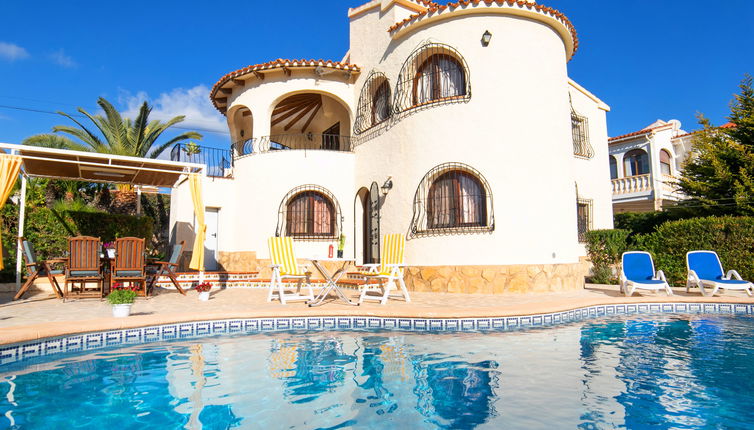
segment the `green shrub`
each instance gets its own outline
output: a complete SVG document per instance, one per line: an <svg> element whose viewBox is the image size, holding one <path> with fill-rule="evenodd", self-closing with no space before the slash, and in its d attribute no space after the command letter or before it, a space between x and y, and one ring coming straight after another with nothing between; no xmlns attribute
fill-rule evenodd
<svg viewBox="0 0 754 430"><path fill-rule="evenodd" d="M635 236L633 243L635 249L648 251L653 255L656 269L664 272L670 283L679 286L685 285L687 274L685 256L689 250L712 250L717 252L725 270L736 269L744 279L754 279L754 217L713 217L697 218L666 222L657 228L656 232Z"/></svg>
<svg viewBox="0 0 754 430"><path fill-rule="evenodd" d="M134 303L137 293L135 290L126 288L117 288L110 292L107 297L107 301L112 305L121 304L130 304Z"/></svg>
<svg viewBox="0 0 754 430"><path fill-rule="evenodd" d="M150 246L153 228L153 220L145 216L141 217L100 212L60 212L44 207L27 207L24 235L32 244L39 259L49 259L63 256L67 250L67 237L82 235L98 237L104 242L111 241L119 237L135 236L146 239L146 247ZM12 204L6 204L0 212L2 219L3 260L5 267L0 273L0 282L10 282L15 280L15 266L18 217L18 207Z"/></svg>
<svg viewBox="0 0 754 430"><path fill-rule="evenodd" d="M626 251L628 247L628 242L629 230L614 229L610 230L593 230L586 233L586 249L590 259L593 264L593 271L592 282L598 283L613 284L617 283L617 279L613 276L612 268L619 263L622 253Z"/></svg>

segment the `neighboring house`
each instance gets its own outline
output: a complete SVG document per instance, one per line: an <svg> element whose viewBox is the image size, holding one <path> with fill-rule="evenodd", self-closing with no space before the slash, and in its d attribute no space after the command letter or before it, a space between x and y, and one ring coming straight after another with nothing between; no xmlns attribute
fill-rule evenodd
<svg viewBox="0 0 754 430"><path fill-rule="evenodd" d="M691 152L691 138L694 133L688 133L681 129L681 123L677 120L664 121L660 119L638 131L609 138L609 163L613 197L613 211L617 213L658 211L673 205L685 197L676 188L677 179L684 163Z"/></svg>
<svg viewBox="0 0 754 430"><path fill-rule="evenodd" d="M226 116L232 138L232 154L205 148L191 160L210 164L204 186L207 227L208 267L237 271L264 270L269 263L267 238L277 235L294 237L298 256L324 255L345 234L345 254L360 263L379 261L380 235L398 232L406 235L406 282L413 290L463 292L543 291L582 287L585 273L583 237L587 229L613 227L608 165L606 117L608 106L567 76L567 64L578 46L575 30L563 14L540 4L507 1L467 2L444 6L429 1L376 0L349 10L351 47L342 61L280 60L249 66L222 76L209 95L216 108ZM173 190L172 210L173 240L193 240L194 215L187 183ZM185 156L180 146L173 151L177 159Z"/></svg>

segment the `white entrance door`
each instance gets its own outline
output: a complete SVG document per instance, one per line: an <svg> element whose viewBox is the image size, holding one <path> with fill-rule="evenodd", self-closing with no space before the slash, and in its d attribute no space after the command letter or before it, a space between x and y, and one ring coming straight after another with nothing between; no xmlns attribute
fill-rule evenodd
<svg viewBox="0 0 754 430"><path fill-rule="evenodd" d="M205 246L205 270L210 271L214 271L218 269L217 259L218 241L218 208L207 208L205 214L206 231Z"/></svg>

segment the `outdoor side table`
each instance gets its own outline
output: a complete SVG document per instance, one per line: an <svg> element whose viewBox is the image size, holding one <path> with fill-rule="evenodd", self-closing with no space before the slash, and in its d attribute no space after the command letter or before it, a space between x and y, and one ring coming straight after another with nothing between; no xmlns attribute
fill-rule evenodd
<svg viewBox="0 0 754 430"><path fill-rule="evenodd" d="M356 261L351 258L310 258L310 260L315 267L325 279L326 285L315 298L308 303L309 307L319 306L323 304L330 292L334 291L342 301L349 305L358 306L359 303L351 301L345 294L337 284L339 280L346 272L346 268L349 264ZM342 263L340 268L331 274L328 271L321 263L324 262L338 262Z"/></svg>

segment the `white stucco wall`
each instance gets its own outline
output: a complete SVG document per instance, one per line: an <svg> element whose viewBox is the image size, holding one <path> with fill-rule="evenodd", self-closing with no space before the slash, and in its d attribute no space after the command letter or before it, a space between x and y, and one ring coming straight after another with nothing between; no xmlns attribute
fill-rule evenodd
<svg viewBox="0 0 754 430"><path fill-rule="evenodd" d="M298 92L318 92L339 101L349 116L348 127L352 126L359 95L371 70L386 74L394 96L399 73L409 54L426 42L444 43L459 51L468 65L472 96L468 102L438 105L399 116L385 130L360 143L352 153L324 151L277 151L255 154L236 160L233 179L205 180L206 206L220 208L220 251L256 251L259 258L268 257L266 239L274 234L281 200L292 188L306 184L320 185L334 194L340 206L346 238L346 254L361 260L360 203L354 204L358 190L391 176L394 186L381 206L381 234L408 232L412 220L415 193L423 176L435 166L448 162L464 163L479 171L491 186L495 224L494 232L414 237L407 241L406 258L409 265L496 265L574 263L585 254L577 239L576 186L584 197L593 199L594 228L612 227L607 156L605 110L599 101L571 89L566 68L566 52L560 34L545 24L530 19L498 14L474 14L430 23L393 40L387 30L397 12L373 8L352 18L350 60L361 67L361 73L355 81L341 73L317 78L313 73L294 70L290 77L281 71L265 73L265 80L252 79L229 95L229 112L242 105L253 113L253 138L270 134L270 114L280 100ZM574 158L570 120L569 90L580 114L588 116L595 157L589 161ZM174 191L172 223L193 221L186 183ZM330 242L297 241L298 255L324 255ZM484 30L493 33L492 42L484 48L479 41Z"/></svg>

